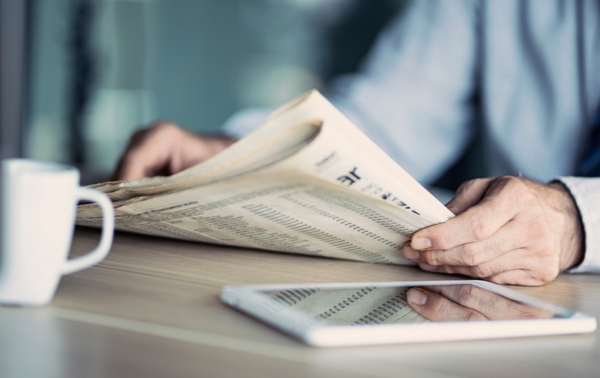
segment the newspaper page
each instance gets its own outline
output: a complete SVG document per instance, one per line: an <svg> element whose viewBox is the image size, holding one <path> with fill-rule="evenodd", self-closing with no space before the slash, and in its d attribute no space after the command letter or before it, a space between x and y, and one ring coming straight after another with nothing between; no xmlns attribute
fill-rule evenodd
<svg viewBox="0 0 600 378"><path fill-rule="evenodd" d="M257 168L261 162L257 155L270 156L271 162L275 160L274 157L292 154L304 145L293 139L298 137L306 144L311 143L310 136L299 133L290 133L291 128L298 131L298 126L310 122L321 124L333 138L319 137L326 146L335 146L339 153L346 156L351 156L368 169L369 176L377 182L377 186L365 190L363 185L350 185L356 189L379 196L386 196L385 188L393 188L404 196L396 201L402 201L410 207L420 209L419 213L434 222L444 222L454 215L369 139L317 91L312 91L291 101L273 113L269 120L248 136L224 151L203 163L167 178L151 178L122 183L109 183L93 186L107 193L114 201L125 200L140 196L149 196L182 190L212 182L217 178L221 179ZM355 178L350 170L344 183L352 184ZM253 165L245 161L254 156ZM262 165L268 165L269 159L265 158ZM329 176L334 181L340 177ZM335 154L328 159L336 158Z"/></svg>
<svg viewBox="0 0 600 378"><path fill-rule="evenodd" d="M378 263L414 264L402 256L402 247L415 231L432 224L421 217L396 205L358 193L348 188L313 177L293 173L273 175L266 170L252 175L247 175L213 184L128 204L115 209L116 229L180 239L277 251L330 257ZM98 227L101 223L101 215L95 207L78 209L78 224Z"/></svg>
<svg viewBox="0 0 600 378"><path fill-rule="evenodd" d="M396 175L400 171L384 172L372 156L379 155L367 143L361 145L357 139L369 140L359 131L359 137L347 131L354 126L341 119L304 119L299 115L284 121L285 115L278 118L289 124L277 134L241 154L224 168L196 177L185 178L179 185L168 184L170 189L162 193L156 187L145 190L133 188L114 189L109 195L126 191L135 196L114 196L116 229L188 240L379 263L415 264L402 256L402 246L419 229L448 219L453 215L440 203L420 195L427 190L400 175L401 183ZM102 221L99 209L94 205L83 205L78 208L77 224L98 227ZM318 104L330 104L321 97L313 97ZM414 183L421 189L415 192L412 187Z"/></svg>

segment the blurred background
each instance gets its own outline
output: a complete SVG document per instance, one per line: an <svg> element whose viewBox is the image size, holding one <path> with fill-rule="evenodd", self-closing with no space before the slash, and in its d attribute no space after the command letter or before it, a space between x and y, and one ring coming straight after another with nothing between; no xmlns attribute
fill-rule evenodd
<svg viewBox="0 0 600 378"><path fill-rule="evenodd" d="M402 11L406 1L398 0L40 0L30 0L30 71L28 75L29 101L27 105L24 153L26 157L77 165L84 173L83 184L108 180L132 132L158 119L166 119L198 132L216 132L232 113L248 107L274 107L311 88L324 89L334 75L355 70L380 30L388 20Z"/></svg>

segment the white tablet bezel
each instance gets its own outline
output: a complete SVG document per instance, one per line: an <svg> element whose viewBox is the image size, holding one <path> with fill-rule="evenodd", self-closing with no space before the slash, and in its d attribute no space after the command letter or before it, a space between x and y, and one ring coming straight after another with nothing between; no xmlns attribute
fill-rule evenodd
<svg viewBox="0 0 600 378"><path fill-rule="evenodd" d="M486 281L470 280L457 280L453 281L419 281L340 283L288 284L255 285L241 286L224 286L221 293L221 301L280 330L309 345L323 347L424 342L533 336L584 333L593 332L596 328L596 321L594 317L553 304ZM486 289L510 299L555 313L563 318L461 322L441 322L365 325L333 325L315 321L309 316L292 308L275 314L260 303L269 298L260 292L266 290L279 290L321 288L330 288L391 287L446 285L457 285L469 284Z"/></svg>

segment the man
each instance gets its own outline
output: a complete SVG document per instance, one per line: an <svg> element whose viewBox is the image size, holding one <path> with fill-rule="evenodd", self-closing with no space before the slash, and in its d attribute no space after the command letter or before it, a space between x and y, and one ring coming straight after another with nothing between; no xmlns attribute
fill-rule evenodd
<svg viewBox="0 0 600 378"><path fill-rule="evenodd" d="M600 272L600 239L594 232L600 225L600 178L569 177L578 173L588 139L593 133L591 120L600 103L600 4L594 0L568 1L528 1L508 0L496 1L413 1L404 15L385 30L359 73L337 79L329 98L373 140L422 184L432 183L458 158L474 133L473 119L479 114L486 153L485 160L493 177L466 182L447 205L457 216L450 221L421 230L403 250L405 256L427 271L464 274L504 284L539 285L552 281L561 271L569 269L573 272ZM115 177L126 180L152 175L166 169L165 173L172 174L202 161L223 149L260 123L263 113L246 113L233 118L225 127L230 137L195 136L166 122L135 134ZM543 184L521 177L523 175L549 184Z"/></svg>

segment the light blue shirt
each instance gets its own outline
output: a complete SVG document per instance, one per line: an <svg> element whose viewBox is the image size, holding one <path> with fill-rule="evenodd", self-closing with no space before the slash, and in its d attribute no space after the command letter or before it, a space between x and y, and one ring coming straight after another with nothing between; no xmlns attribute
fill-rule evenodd
<svg viewBox="0 0 600 378"><path fill-rule="evenodd" d="M432 183L459 158L475 133L475 127L482 128L486 164L491 177L516 173L543 182L559 179L569 188L579 207L586 233L586 253L584 262L572 272L600 272L600 179L571 177L575 172L583 145L590 134L589 121L600 103L600 2L593 0L509 0L493 1L430 0L412 2L408 9L385 29L358 73L341 77L335 81L328 96L334 104L400 165L424 185ZM263 120L267 113L261 111L240 113L224 126L234 136L243 136Z"/></svg>

